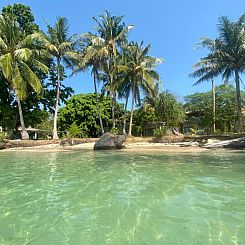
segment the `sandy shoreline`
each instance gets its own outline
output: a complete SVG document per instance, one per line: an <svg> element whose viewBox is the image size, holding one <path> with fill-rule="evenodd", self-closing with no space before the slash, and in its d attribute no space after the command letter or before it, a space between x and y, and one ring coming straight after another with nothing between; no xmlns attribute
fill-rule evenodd
<svg viewBox="0 0 245 245"><path fill-rule="evenodd" d="M173 152L183 152L192 153L205 152L210 150L196 146L183 146L172 144L160 143L156 143L138 142L140 143L135 143L125 144L126 148L125 148L119 151L146 151L153 152L151 151ZM63 151L84 150L93 150L94 145L94 141L90 143L86 143L70 146L61 146L58 144L51 144L38 146L26 147L22 147L10 148L2 150L4 152L18 151L47 152L59 152Z"/></svg>

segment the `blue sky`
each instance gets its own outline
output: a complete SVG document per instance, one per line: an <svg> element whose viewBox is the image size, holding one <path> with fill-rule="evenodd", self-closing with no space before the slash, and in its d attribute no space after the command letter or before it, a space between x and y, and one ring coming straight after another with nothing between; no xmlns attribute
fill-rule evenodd
<svg viewBox="0 0 245 245"><path fill-rule="evenodd" d="M66 16L69 22L71 33L82 33L93 30L95 24L91 16L97 17L107 9L114 15L124 15L124 21L128 24L133 24L136 28L129 33L129 40L139 41L144 40L145 44L152 44L151 55L164 58L164 63L157 68L163 82L161 89L167 89L175 93L180 99L184 96L199 91L207 91L210 87L210 83L205 83L197 87L191 85L196 81L188 76L192 71L192 65L198 61L200 57L204 56L206 52L203 50L195 50L194 47L200 37L206 36L212 38L217 37L217 21L220 16L225 15L231 19L235 20L245 12L245 0L159 0L70 0L26 0L12 1L0 0L0 7L18 2L30 6L38 24L42 29L46 29L43 19L52 25L55 21L57 16ZM76 93L85 93L93 91L93 83L89 73L66 79L65 84L74 88ZM216 83L221 83L220 79L217 79Z"/></svg>

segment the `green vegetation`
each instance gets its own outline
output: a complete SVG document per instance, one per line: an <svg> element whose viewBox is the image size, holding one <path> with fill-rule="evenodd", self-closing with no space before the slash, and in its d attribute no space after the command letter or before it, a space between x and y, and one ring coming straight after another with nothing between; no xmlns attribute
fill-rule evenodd
<svg viewBox="0 0 245 245"><path fill-rule="evenodd" d="M98 137L106 132L121 133L130 135L164 135L167 128L184 128L186 124L196 132L202 129L204 133L231 132L243 132L244 122L244 93L241 89L241 77L245 69L245 37L244 33L245 15L233 22L226 17L221 17L218 22L218 37L214 40L202 38L198 46L208 49L208 54L200 59L194 66L194 70L190 77L198 78L193 84L197 85L204 81L212 81L212 90L205 93L197 93L185 97L185 103L181 103L174 94L168 91L159 91L160 77L157 71L157 65L162 63L163 59L151 56L151 45L133 41L129 39L129 35L134 26L125 24L122 16L114 16L108 11L98 17L92 17L96 25L94 33L88 32L81 35L69 33L69 26L66 17L58 17L54 25L47 24L47 30L40 30L29 7L20 3L3 7L0 17L0 124L11 139L21 125L23 139L29 139L26 127L35 127L42 130L42 137L53 134L53 139L57 139L61 136L78 137ZM69 76L85 71L90 71L93 78L94 94L71 96L74 92L72 88L66 87L63 83ZM214 82L220 75L226 84L216 86ZM227 84L233 76L235 80L235 87Z"/></svg>
<svg viewBox="0 0 245 245"><path fill-rule="evenodd" d="M49 53L54 59L57 71L56 76L57 74L56 95L55 103L54 122L53 135L53 139L58 139L57 126L57 121L59 105L60 95L61 80L62 70L62 63L67 67L72 67L72 63L79 59L79 54L75 50L75 36L68 37L69 27L67 19L63 17L59 17L53 27L50 25L47 26L48 29L47 34L42 37L41 40Z"/></svg>
<svg viewBox="0 0 245 245"><path fill-rule="evenodd" d="M161 127L163 128L159 128L154 130L154 137L157 137L155 138L160 139L167 134L167 128L165 127Z"/></svg>
<svg viewBox="0 0 245 245"><path fill-rule="evenodd" d="M196 84L206 80L211 80L220 75L222 75L222 79L227 83L230 79L234 77L236 86L236 94L237 116L237 132L243 132L243 119L242 110L241 91L240 87L241 79L241 74L244 73L245 67L245 37L244 33L245 21L245 15L243 15L235 22L229 20L228 17L223 16L219 18L218 25L218 32L219 36L214 40L207 38L202 38L200 45L204 47L208 47L211 52L208 55L201 59L201 61L195 65L196 71L192 75L195 77L200 77Z"/></svg>
<svg viewBox="0 0 245 245"><path fill-rule="evenodd" d="M177 100L176 96L168 91L163 92L159 93L155 88L155 97L147 97L142 107L135 111L134 124L138 132L140 131L142 136L147 129L153 128L154 135L159 133L163 136L165 133L167 128L172 127L180 127L183 122L184 122L185 118L185 113L183 105Z"/></svg>
<svg viewBox="0 0 245 245"><path fill-rule="evenodd" d="M40 80L36 74L35 69L39 69L43 72L48 72L48 68L41 60L42 50L37 50L36 44L32 40L31 34L27 35L21 31L19 27L17 22L10 16L6 15L7 16L0 16L0 34L1 36L0 41L1 45L0 62L0 66L2 74L7 83L8 89L13 92L14 92L18 106L19 113L21 126L22 130L22 139L29 139L29 136L26 130L23 115L21 104L21 100L24 100L27 96L27 86L29 85L33 88L35 92L41 92L42 86ZM36 67L33 69L31 68Z"/></svg>
<svg viewBox="0 0 245 245"><path fill-rule="evenodd" d="M69 132L71 135L71 128L72 132L76 131L76 125L81 131L80 137L98 137L101 133L98 115L96 98L96 94L79 94L74 96L67 100L64 107L60 109L59 114L59 122L60 128L64 133ZM111 98L105 97L101 97L99 100L99 104L101 111L101 118L106 129L109 131L112 126L111 111L111 107L112 103ZM120 117L120 105L116 103L117 112L115 115L116 119Z"/></svg>
<svg viewBox="0 0 245 245"><path fill-rule="evenodd" d="M4 142L4 141L6 137L5 133L4 132L0 132L0 143Z"/></svg>
<svg viewBox="0 0 245 245"><path fill-rule="evenodd" d="M236 125L237 118L236 95L236 91L235 87L231 85L224 84L216 87L216 128L217 132L237 132L237 123ZM204 93L197 93L185 97L186 103L185 105L186 111L191 112L187 114L187 120L188 120L195 124L198 128L205 129L206 132L210 133L212 130L212 116L213 118L212 109L212 90ZM243 105L245 101L245 95L244 91L241 95Z"/></svg>

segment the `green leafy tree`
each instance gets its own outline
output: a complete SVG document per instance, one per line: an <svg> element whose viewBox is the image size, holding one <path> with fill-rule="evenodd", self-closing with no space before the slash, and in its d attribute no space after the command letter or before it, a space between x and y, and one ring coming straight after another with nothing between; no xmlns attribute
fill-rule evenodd
<svg viewBox="0 0 245 245"><path fill-rule="evenodd" d="M140 132L140 134L142 137L145 130L151 124L155 122L156 122L157 119L155 113L155 109L150 104L144 103L143 106L136 110L135 111L133 118L133 126L132 131L138 133Z"/></svg>
<svg viewBox="0 0 245 245"><path fill-rule="evenodd" d="M178 126L184 121L185 115L184 109L182 105L176 98L173 94L167 91L160 93L156 100L155 109L155 114L158 120L166 122L167 126L174 127Z"/></svg>
<svg viewBox="0 0 245 245"><path fill-rule="evenodd" d="M5 7L2 8L2 15L5 16L10 16L14 18L19 25L20 31L25 33L27 35L31 34L39 30L39 29L38 25L34 22L35 20L33 15L29 6L17 3L11 5L10 4Z"/></svg>
<svg viewBox="0 0 245 245"><path fill-rule="evenodd" d="M80 94L73 96L65 102L65 106L60 109L59 114L59 126L60 130L65 131L69 131L71 125L75 123L81 130L82 137L98 137L100 133L100 125L98 117L97 118L98 113L96 103L96 94ZM112 123L111 116L111 98L103 97L99 102L101 110L101 116L103 123L107 129L111 127Z"/></svg>
<svg viewBox="0 0 245 245"><path fill-rule="evenodd" d="M236 96L236 91L235 87L231 85L224 84L216 87L216 127L219 132L235 132L237 129L237 123L236 125L237 117ZM187 112L187 120L196 122L198 128L204 128L206 132L210 132L212 125L212 106L211 91L203 93L196 93L192 95L185 96L186 103L185 104L185 108ZM245 95L242 91L241 97L242 105L244 105Z"/></svg>
<svg viewBox="0 0 245 245"><path fill-rule="evenodd" d="M210 92L202 93L198 92L196 93L191 95L185 96L185 100L186 102L184 106L186 111L186 121L194 125L195 125L195 130L201 129L205 129L206 132L210 132L212 125L211 126L212 121L211 94Z"/></svg>
<svg viewBox="0 0 245 245"><path fill-rule="evenodd" d="M33 66L45 73L49 72L47 66L42 63L40 57L41 50L36 47L31 35L25 35L20 29L18 24L15 19L8 15L4 16L2 15L0 18L0 68L2 73L8 84L9 89L14 92L17 100L18 108L22 130L22 139L29 139L29 136L26 130L23 115L21 104L21 100L24 100L27 96L27 89L28 85L32 87L36 92L40 92L42 88L42 85L38 77L32 69Z"/></svg>

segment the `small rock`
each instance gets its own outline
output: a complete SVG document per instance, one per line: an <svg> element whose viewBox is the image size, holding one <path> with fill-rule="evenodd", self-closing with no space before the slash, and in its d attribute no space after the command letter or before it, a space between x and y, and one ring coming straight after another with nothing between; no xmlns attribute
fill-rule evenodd
<svg viewBox="0 0 245 245"><path fill-rule="evenodd" d="M75 144L73 143L75 143L73 139L69 138L67 139L65 139L60 142L60 146L71 146Z"/></svg>

